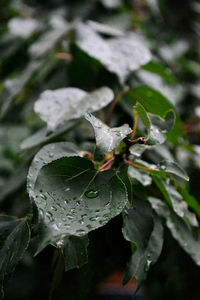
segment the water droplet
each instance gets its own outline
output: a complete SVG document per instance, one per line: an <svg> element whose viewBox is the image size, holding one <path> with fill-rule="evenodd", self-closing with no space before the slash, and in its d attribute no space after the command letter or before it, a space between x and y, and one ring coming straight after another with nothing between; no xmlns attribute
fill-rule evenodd
<svg viewBox="0 0 200 300"><path fill-rule="evenodd" d="M161 165L160 168L162 170L166 170L166 166L165 165Z"/></svg>
<svg viewBox="0 0 200 300"><path fill-rule="evenodd" d="M56 242L56 246L59 248L61 248L64 244L64 240L60 240Z"/></svg>
<svg viewBox="0 0 200 300"><path fill-rule="evenodd" d="M92 190L89 190L85 192L85 196L88 198L94 198L98 197L99 193L99 191L97 190L90 189Z"/></svg>
<svg viewBox="0 0 200 300"><path fill-rule="evenodd" d="M46 216L49 220L51 223L53 220L53 216L51 212L46 212Z"/></svg>
<svg viewBox="0 0 200 300"><path fill-rule="evenodd" d="M67 219L70 220L74 219L75 218L71 215L66 215Z"/></svg>
<svg viewBox="0 0 200 300"><path fill-rule="evenodd" d="M52 158L53 158L54 154L55 153L49 153L49 157Z"/></svg>
<svg viewBox="0 0 200 300"><path fill-rule="evenodd" d="M47 200L47 196L43 194L40 194L40 197L45 200Z"/></svg>
<svg viewBox="0 0 200 300"><path fill-rule="evenodd" d="M55 206L51 206L51 210L56 211L57 211L57 208Z"/></svg>
<svg viewBox="0 0 200 300"><path fill-rule="evenodd" d="M145 265L145 272L148 272L152 263L152 260L148 259L147 260L147 261Z"/></svg>
<svg viewBox="0 0 200 300"><path fill-rule="evenodd" d="M70 188L68 186L65 190L66 192L70 191Z"/></svg>
<svg viewBox="0 0 200 300"><path fill-rule="evenodd" d="M76 230L76 233L80 233L82 235L86 233L85 230L81 229Z"/></svg>
<svg viewBox="0 0 200 300"><path fill-rule="evenodd" d="M90 221L96 221L100 218L98 216L96 217L92 217L91 216Z"/></svg>
<svg viewBox="0 0 200 300"><path fill-rule="evenodd" d="M91 230L93 229L93 225L92 227L89 223L86 227L90 230Z"/></svg>

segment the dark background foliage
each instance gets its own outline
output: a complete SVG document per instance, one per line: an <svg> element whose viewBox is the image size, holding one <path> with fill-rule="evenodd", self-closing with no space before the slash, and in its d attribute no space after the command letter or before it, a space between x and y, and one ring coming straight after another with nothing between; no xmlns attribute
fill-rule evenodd
<svg viewBox="0 0 200 300"><path fill-rule="evenodd" d="M160 66L148 64L133 72L125 81L130 88L140 85L147 85L162 93L174 104L181 118L182 137L178 143L171 143L168 148L173 156L188 172L191 181L186 187L199 202L199 164L200 106L200 44L199 40L200 26L200 4L194 0L158 0L93 1L75 0L26 0L22 1L2 0L0 4L0 124L0 196L1 214L21 218L33 213L32 239L28 248L12 276L4 281L6 300L47 299L49 295L54 299L97 299L95 293L97 285L118 270L124 271L127 261L131 254L129 243L121 235L122 217L118 216L103 227L89 233L90 242L88 250L89 262L81 268L64 272L63 258L58 250L50 245L35 257L33 256L38 243L37 236L37 214L31 206L26 189L26 177L32 158L43 145L49 142L71 141L86 149L85 141L89 142L94 138L81 127L75 126L72 131L62 131L55 136L50 136L48 141L44 141L23 151L20 146L23 141L45 125L33 111L33 105L45 89L54 89L71 86L80 88L89 92L105 85L112 88L117 95L124 87L119 81L116 74L112 73L96 59L89 56L77 45L73 32L67 32L60 38L56 38L55 28L59 28L59 22L68 22L93 20L99 22L116 25L118 29L126 31L128 29L141 35L149 47L154 58L160 62ZM159 260L150 270L144 286L145 298L151 300L164 299L199 300L199 283L200 269L182 249L165 228L165 237L163 249ZM132 124L132 118L122 106L116 105L111 122L112 127L127 123ZM35 30L29 33L25 24L12 26L12 21L17 17L35 20ZM38 48L34 51L31 47L38 42ZM157 158L149 156L147 160L157 161ZM42 45L42 37L47 36L45 41ZM39 52L46 47L44 53ZM21 30L16 26L22 26Z"/></svg>

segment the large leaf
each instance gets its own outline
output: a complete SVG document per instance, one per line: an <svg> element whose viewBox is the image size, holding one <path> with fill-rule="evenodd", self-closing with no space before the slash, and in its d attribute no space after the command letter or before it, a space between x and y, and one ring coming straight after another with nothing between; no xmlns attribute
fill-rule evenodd
<svg viewBox="0 0 200 300"><path fill-rule="evenodd" d="M62 247L62 251L64 256L65 264L65 269L66 271L74 268L79 268L85 264L87 263L88 259L87 249L89 244L88 236L79 237L73 236L69 236L64 238Z"/></svg>
<svg viewBox="0 0 200 300"><path fill-rule="evenodd" d="M67 132L73 128L77 123L77 120L71 120L62 125L57 127L55 131L49 134L48 133L48 129L45 127L39 130L35 133L24 140L21 145L21 149L23 150L32 148L51 141L52 140L57 137Z"/></svg>
<svg viewBox="0 0 200 300"><path fill-rule="evenodd" d="M36 204L40 213L40 218L43 222L48 232L46 239L43 243L43 247L49 243L53 243L63 238L63 237L72 235L77 236L82 236L93 230L106 224L111 219L116 216L122 211L128 200L127 194L125 186L114 171L98 172L91 161L80 157L68 155L70 157L64 157L55 160L41 168L33 189L30 193Z"/></svg>
<svg viewBox="0 0 200 300"><path fill-rule="evenodd" d="M29 169L29 170L27 178L27 189L31 198L34 197L34 188L36 180L41 168L45 165L53 161L62 157L69 156L74 156L78 155L78 150L74 144L67 142L58 142L60 143L55 143L49 144L43 147L36 155L33 160Z"/></svg>
<svg viewBox="0 0 200 300"><path fill-rule="evenodd" d="M100 150L102 154L106 154L110 152L118 146L121 141L122 140L129 134L133 131L132 130L129 126L129 125L125 124L119 127L111 128L96 118L91 114L87 113L85 117L92 125L95 131L96 143Z"/></svg>
<svg viewBox="0 0 200 300"><path fill-rule="evenodd" d="M82 24L78 24L76 31L76 35L77 37L76 42L78 46L90 56L101 62L103 66L109 70L110 72L114 73L118 76L121 83L124 83L129 74L133 71L137 69L142 65L146 64L151 58L151 55L148 49L138 36L135 34L129 34L125 37L115 38L105 40L93 30L90 26Z"/></svg>
<svg viewBox="0 0 200 300"><path fill-rule="evenodd" d="M162 249L163 239L163 228L159 218L155 215L152 212L145 201L134 199L136 200L135 209L130 209L125 212L124 219L124 224L123 231L124 235L127 240L131 241L132 245L137 245L133 247L133 253L131 258L127 266L123 283L125 284L133 278L131 277L136 277L138 281L138 287L145 280L147 272L152 264L156 262L160 254Z"/></svg>
<svg viewBox="0 0 200 300"><path fill-rule="evenodd" d="M48 129L53 131L59 125L71 119L79 118L87 112L91 112L96 111L106 106L112 101L114 96L112 90L106 87L103 87L91 93L87 93L81 89L75 88L63 88L52 91L53 90L48 90L42 93L40 97L36 102L34 108L35 112L37 112L41 118L43 120L47 123Z"/></svg>
<svg viewBox="0 0 200 300"><path fill-rule="evenodd" d="M172 235L177 241L184 250L189 254L196 264L200 266L200 235L199 228L196 235L193 234L191 227L187 224L171 210L168 207L164 202L157 198L152 197L148 197L150 198L148 199L156 213L166 219L166 224L170 231Z"/></svg>
<svg viewBox="0 0 200 300"><path fill-rule="evenodd" d="M26 219L17 219L7 216L0 216L0 287L1 291L0 292L3 296L3 282L5 277L11 274L14 270L16 266L23 256L28 246L30 238L30 232L28 224Z"/></svg>

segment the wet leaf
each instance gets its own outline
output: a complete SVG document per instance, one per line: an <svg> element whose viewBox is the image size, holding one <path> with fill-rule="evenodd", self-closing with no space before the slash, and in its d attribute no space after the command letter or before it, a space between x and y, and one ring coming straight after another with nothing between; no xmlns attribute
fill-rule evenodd
<svg viewBox="0 0 200 300"><path fill-rule="evenodd" d="M200 235L199 228L198 228L195 236L193 233L191 227L187 224L179 217L172 211L168 208L167 204L160 200L160 199L152 197L147 198L151 204L153 209L155 210L157 214L166 219L166 224L175 240L179 243L182 248L187 252L198 266L200 266Z"/></svg>
<svg viewBox="0 0 200 300"><path fill-rule="evenodd" d="M40 217L48 231L46 239L42 244L42 247L50 243L54 243L66 236L74 235L75 236L83 236L93 230L106 224L111 219L116 216L122 211L128 200L128 198L125 186L114 171L97 172L94 168L93 163L86 159L68 154L70 157L64 157L55 160L47 164L41 168L38 175L33 189L29 193L39 210Z"/></svg>
<svg viewBox="0 0 200 300"><path fill-rule="evenodd" d="M134 277L138 280L138 288L146 278L146 274L149 270L150 266L156 262L160 254L162 249L163 239L163 228L160 219L155 215L152 212L146 201L134 199L133 208L125 211L124 215L124 219L123 232L125 239L131 241L133 253L129 262L128 262L123 283L124 285Z"/></svg>
<svg viewBox="0 0 200 300"><path fill-rule="evenodd" d="M81 89L75 88L63 88L55 90L48 90L42 93L40 97L36 102L34 108L35 112L39 114L40 118L46 122L49 130L53 131L60 125L68 120L73 119L79 118L87 112L91 112L96 111L106 106L112 101L114 96L112 90L106 87L103 87L91 93L87 93Z"/></svg>
<svg viewBox="0 0 200 300"><path fill-rule="evenodd" d="M49 144L45 146L37 153L32 161L31 166L30 166L27 178L27 188L29 195L31 199L35 196L34 192L35 184L36 180L41 168L47 164L53 161L62 157L69 156L78 156L79 154L78 150L74 144L69 142L58 142L60 143L55 143Z"/></svg>
<svg viewBox="0 0 200 300"><path fill-rule="evenodd" d="M26 219L22 220L23 219L17 219L7 216L0 216L0 287L3 294L3 282L5 277L10 275L14 270L16 266L22 258L28 246L30 238L30 231L29 226Z"/></svg>
<svg viewBox="0 0 200 300"><path fill-rule="evenodd" d="M126 35L126 37L114 38L105 40L93 30L90 26L82 24L78 24L76 31L76 35L77 37L76 42L78 46L90 56L101 62L103 66L111 72L117 75L121 83L123 84L131 72L135 71L137 69L142 65L146 64L150 59L151 55L148 49L140 37L135 34L131 33Z"/></svg>
<svg viewBox="0 0 200 300"><path fill-rule="evenodd" d="M129 134L133 131L132 130L129 126L130 125L124 124L123 126L112 128L106 125L98 119L96 118L91 114L87 113L85 117L92 125L94 129L95 133L96 143L100 150L102 154L106 154L110 152L117 147L122 140Z"/></svg>
<svg viewBox="0 0 200 300"><path fill-rule="evenodd" d="M65 264L65 271L75 268L79 268L86 264L88 260L88 255L87 250L89 243L89 241L88 236L79 237L73 236L69 236L64 238L62 247L62 251L64 256Z"/></svg>

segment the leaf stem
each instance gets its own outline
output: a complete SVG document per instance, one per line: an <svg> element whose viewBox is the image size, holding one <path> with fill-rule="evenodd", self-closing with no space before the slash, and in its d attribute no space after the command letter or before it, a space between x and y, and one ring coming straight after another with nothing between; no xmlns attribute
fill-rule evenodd
<svg viewBox="0 0 200 300"><path fill-rule="evenodd" d="M147 171L158 171L160 170L156 170L151 168L141 166L130 161L126 159L124 159L124 162L127 163L132 166L136 168L141 169Z"/></svg>
<svg viewBox="0 0 200 300"><path fill-rule="evenodd" d="M107 170L107 167L115 160L115 156L112 157L112 158L107 161L104 165L99 168L100 172L101 171Z"/></svg>

